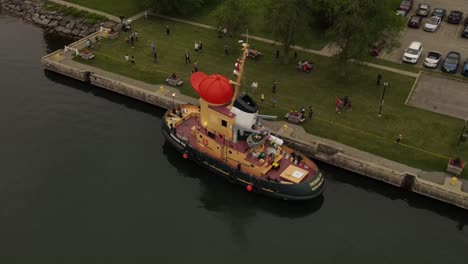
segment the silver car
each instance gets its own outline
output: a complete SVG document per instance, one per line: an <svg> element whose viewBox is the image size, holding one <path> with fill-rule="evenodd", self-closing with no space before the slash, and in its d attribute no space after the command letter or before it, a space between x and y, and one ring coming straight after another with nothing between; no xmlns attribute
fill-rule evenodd
<svg viewBox="0 0 468 264"><path fill-rule="evenodd" d="M429 51L431 52L428 52L424 61L424 66L428 67L429 68L437 68L439 64L442 59L442 54L438 52L434 51Z"/></svg>
<svg viewBox="0 0 468 264"><path fill-rule="evenodd" d="M432 16L432 17L428 19L424 26L424 30L430 32L435 32L438 28L439 27L441 22L441 18L437 16Z"/></svg>

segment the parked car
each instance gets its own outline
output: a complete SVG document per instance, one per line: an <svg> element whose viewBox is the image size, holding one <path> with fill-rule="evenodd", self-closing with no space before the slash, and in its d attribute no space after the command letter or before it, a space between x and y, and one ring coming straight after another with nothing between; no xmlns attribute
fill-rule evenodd
<svg viewBox="0 0 468 264"><path fill-rule="evenodd" d="M429 51L431 52L428 52L424 61L424 66L428 67L429 68L437 68L442 58L442 54L438 52L434 51Z"/></svg>
<svg viewBox="0 0 468 264"><path fill-rule="evenodd" d="M426 4L419 4L418 7L416 14L423 17L427 17L430 13L430 5Z"/></svg>
<svg viewBox="0 0 468 264"><path fill-rule="evenodd" d="M468 58L464 63L462 70L462 75L466 77L468 77Z"/></svg>
<svg viewBox="0 0 468 264"><path fill-rule="evenodd" d="M402 0L401 4L400 2L399 10L402 10L407 12L407 13L412 10L413 6L413 0Z"/></svg>
<svg viewBox="0 0 468 264"><path fill-rule="evenodd" d="M402 16L403 17L407 15L407 12L403 10L397 9L396 12L397 17L398 16Z"/></svg>
<svg viewBox="0 0 468 264"><path fill-rule="evenodd" d="M424 26L424 30L430 32L435 32L438 28L441 22L441 18L437 17L438 16L434 16L427 20Z"/></svg>
<svg viewBox="0 0 468 264"><path fill-rule="evenodd" d="M457 52L452 51L447 54L447 55L441 68L441 69L443 72L452 73L456 73L458 69L460 62L461 55Z"/></svg>
<svg viewBox="0 0 468 264"><path fill-rule="evenodd" d="M436 16L441 18L442 21L446 14L446 9L440 8L434 8L433 12L432 12L431 16Z"/></svg>
<svg viewBox="0 0 468 264"><path fill-rule="evenodd" d="M468 25L465 25L464 29L461 34L462 37L467 38L468 38Z"/></svg>
<svg viewBox="0 0 468 264"><path fill-rule="evenodd" d="M468 24L468 17L466 17L464 21L464 25L467 26Z"/></svg>
<svg viewBox="0 0 468 264"><path fill-rule="evenodd" d="M412 42L410 45L405 51L402 58L403 62L411 63L416 64L422 52L423 48L422 43L418 42Z"/></svg>
<svg viewBox="0 0 468 264"><path fill-rule="evenodd" d="M463 17L463 12L459 11L451 11L448 17L448 19L447 21L452 24L459 24L461 21Z"/></svg>
<svg viewBox="0 0 468 264"><path fill-rule="evenodd" d="M408 23L408 27L413 28L419 28L422 20L423 19L419 16L413 16L409 19Z"/></svg>

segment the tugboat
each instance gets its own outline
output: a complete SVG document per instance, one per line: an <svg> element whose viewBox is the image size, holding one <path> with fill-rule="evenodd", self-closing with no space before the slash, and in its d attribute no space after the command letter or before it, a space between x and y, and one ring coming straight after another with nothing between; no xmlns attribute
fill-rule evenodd
<svg viewBox="0 0 468 264"><path fill-rule="evenodd" d="M243 186L248 192L253 191L284 200L307 200L321 195L325 187L324 178L316 164L310 159L284 144L282 139L260 123L260 118L273 118L258 113L258 107L254 100L247 94L238 95L248 51L248 44L243 42L243 52L236 64L237 81L233 82L223 76L215 74L208 76L200 71L192 74L190 80L193 89L200 95L199 106L189 104L175 106L165 113L162 124L162 131L166 139L177 149L181 152L183 158L191 160L233 183Z"/></svg>

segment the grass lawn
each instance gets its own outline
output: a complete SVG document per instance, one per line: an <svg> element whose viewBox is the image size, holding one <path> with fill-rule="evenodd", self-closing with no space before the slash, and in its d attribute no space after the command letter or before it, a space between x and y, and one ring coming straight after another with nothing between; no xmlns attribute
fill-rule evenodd
<svg viewBox="0 0 468 264"><path fill-rule="evenodd" d="M66 0L64 1L77 4L86 7L91 8L117 16L122 16L129 17L141 12L145 10L144 2L146 1L140 0L98 0L100 1L94 0Z"/></svg>
<svg viewBox="0 0 468 264"><path fill-rule="evenodd" d="M265 22L265 6L268 0L239 0L247 5L250 12L251 18L249 22L249 34L266 38L273 39L272 35L269 31ZM324 32L318 28L312 28L305 24L298 23L296 30L296 39L297 41L296 45L312 49L321 50L329 41L325 36ZM211 1L211 3L204 6L202 10L185 15L180 18L213 26L217 26L215 13L221 6L222 1Z"/></svg>
<svg viewBox="0 0 468 264"><path fill-rule="evenodd" d="M295 68L295 63L285 64L274 59L275 46L259 42L250 42L251 46L263 52L265 56L256 61L248 59L243 86L250 87L250 83L255 80L259 83L259 92L252 96L259 101L260 93L265 93L265 103L260 103L260 112L264 114L277 114L281 119L288 110L297 109L301 106L313 105L315 113L313 121L308 120L302 125L310 133L346 144L408 165L427 170L445 170L448 157L461 157L464 161L468 160L468 142L456 147L458 137L463 125L463 121L405 105L404 103L414 82L413 78L385 71L385 78L390 84L387 90L382 118L377 117L382 90L375 85L376 76L380 70L361 65L351 64L345 76L328 58L311 54L299 53L299 58L315 62L316 70L309 74L298 72ZM198 59L200 70L208 74L219 73L233 79L234 62L241 49L236 39L218 39L214 31L176 22L153 18L149 21L137 20L132 27L139 32L139 40L133 49L124 40L123 34L116 40L103 40L101 46L95 50L96 58L85 63L150 83L161 84L173 71L182 76L185 82L181 89L181 93L198 97L188 84L193 64L184 64L184 52L186 48L191 52L192 62ZM353 102L353 111L339 114L335 113L335 98L349 95ZM278 82L277 95L278 105L273 108L271 86L274 79ZM150 46L151 41L155 42L158 55L158 64L153 63ZM203 52L197 55L193 50L193 42L203 40ZM132 65L124 60L125 53L135 57L136 65ZM230 56L223 56L223 48L225 44L230 46ZM402 144L398 145L393 142L400 132L403 136ZM167 37L164 32L167 24L171 29L171 36Z"/></svg>

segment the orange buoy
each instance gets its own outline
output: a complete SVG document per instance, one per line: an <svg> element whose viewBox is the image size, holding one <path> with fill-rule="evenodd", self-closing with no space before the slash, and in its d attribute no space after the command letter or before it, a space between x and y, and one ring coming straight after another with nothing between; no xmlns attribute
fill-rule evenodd
<svg viewBox="0 0 468 264"><path fill-rule="evenodd" d="M248 192L251 192L253 189L252 185L247 185L246 188Z"/></svg>
<svg viewBox="0 0 468 264"><path fill-rule="evenodd" d="M182 155L184 159L188 159L188 154L187 153L183 153L183 155Z"/></svg>

